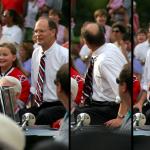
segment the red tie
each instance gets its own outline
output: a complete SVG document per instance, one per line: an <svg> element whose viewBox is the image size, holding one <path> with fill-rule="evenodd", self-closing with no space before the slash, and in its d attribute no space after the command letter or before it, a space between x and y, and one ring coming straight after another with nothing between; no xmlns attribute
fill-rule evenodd
<svg viewBox="0 0 150 150"><path fill-rule="evenodd" d="M85 81L83 89L83 94L85 101L85 103L89 103L91 100L93 92L93 86L92 88L93 84L93 70L94 62L94 58L91 58L90 65L88 69L88 71L85 78Z"/></svg>
<svg viewBox="0 0 150 150"><path fill-rule="evenodd" d="M35 102L36 102L38 106L40 106L43 100L43 85L45 78L45 62L44 57L45 59L45 54L43 54L40 61L39 70L38 77L37 81L36 92L34 96Z"/></svg>

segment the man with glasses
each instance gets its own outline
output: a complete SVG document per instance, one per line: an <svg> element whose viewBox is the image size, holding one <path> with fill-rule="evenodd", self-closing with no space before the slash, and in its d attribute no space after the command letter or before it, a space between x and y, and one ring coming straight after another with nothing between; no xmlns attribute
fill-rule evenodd
<svg viewBox="0 0 150 150"><path fill-rule="evenodd" d="M31 90L30 90L33 96L32 97L33 107L31 107L29 111L33 113L36 117L36 124L48 124L52 125L53 122L63 117L65 112L65 108L64 107L57 96L56 91L56 86L54 83L55 77L57 72L61 66L62 65L68 62L68 49L65 48L61 46L56 43L57 27L57 26L54 21L48 19L44 17L41 17L36 23L35 25L34 34L36 38L37 44L39 45L34 51L32 57L31 79Z"/></svg>
<svg viewBox="0 0 150 150"><path fill-rule="evenodd" d="M128 109L128 112L125 117L122 124L120 129L123 130L130 131L131 133L131 99L132 87L132 83L131 68L131 64L126 64L125 66L124 64L122 71L120 72L119 79L118 77L116 81L119 85L119 95L122 101L124 102Z"/></svg>

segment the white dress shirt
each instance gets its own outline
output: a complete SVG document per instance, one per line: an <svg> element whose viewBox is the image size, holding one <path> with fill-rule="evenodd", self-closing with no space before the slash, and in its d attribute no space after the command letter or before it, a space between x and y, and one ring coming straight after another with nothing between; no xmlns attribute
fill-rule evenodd
<svg viewBox="0 0 150 150"><path fill-rule="evenodd" d="M55 42L54 42L52 46L46 51L43 53L46 55L45 60L45 80L43 90L43 100L49 102L58 100L56 92L56 87L54 83L54 81L56 78L56 74L60 67L64 64L68 62L69 58L69 53L68 49L65 48L59 45ZM43 50L42 50L41 46L38 46L34 51L32 57L31 74L31 88L30 90L32 94L35 94L37 81L39 69L40 59L42 55ZM68 86L70 85L65 85Z"/></svg>
<svg viewBox="0 0 150 150"><path fill-rule="evenodd" d="M113 44L109 43L105 43L105 44L98 48L92 55L92 57L96 57L94 64L93 77L93 92L92 99L96 101L112 101L114 102L116 98L119 94L118 93L118 86L116 82L116 78L120 76L119 75L122 69L123 65L127 63L127 62L124 56L118 47L117 47Z"/></svg>
<svg viewBox="0 0 150 150"><path fill-rule="evenodd" d="M150 85L150 49L147 54L146 60L144 68L143 80L141 81L143 81L142 85L142 89L145 89L143 90L148 91L148 89Z"/></svg>
<svg viewBox="0 0 150 150"><path fill-rule="evenodd" d="M144 42L137 45L134 49L134 54L136 58L142 62L145 62L148 50L150 49L150 42L149 44L148 40Z"/></svg>

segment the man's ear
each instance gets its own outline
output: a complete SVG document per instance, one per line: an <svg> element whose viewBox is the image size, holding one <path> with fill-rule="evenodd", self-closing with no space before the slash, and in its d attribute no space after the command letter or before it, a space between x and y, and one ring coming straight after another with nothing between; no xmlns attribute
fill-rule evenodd
<svg viewBox="0 0 150 150"><path fill-rule="evenodd" d="M122 91L124 94L127 90L127 86L125 82L123 82L121 86Z"/></svg>
<svg viewBox="0 0 150 150"><path fill-rule="evenodd" d="M60 82L58 82L57 85L57 90L59 93L62 92L62 88Z"/></svg>

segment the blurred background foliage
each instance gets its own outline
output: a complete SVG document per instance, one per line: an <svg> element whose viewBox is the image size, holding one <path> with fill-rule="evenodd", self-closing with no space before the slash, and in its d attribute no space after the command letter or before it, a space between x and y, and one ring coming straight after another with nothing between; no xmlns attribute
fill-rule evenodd
<svg viewBox="0 0 150 150"><path fill-rule="evenodd" d="M140 22L140 26L143 27L147 27L150 22L150 1L148 0L135 0L137 4L137 12L139 16Z"/></svg>

